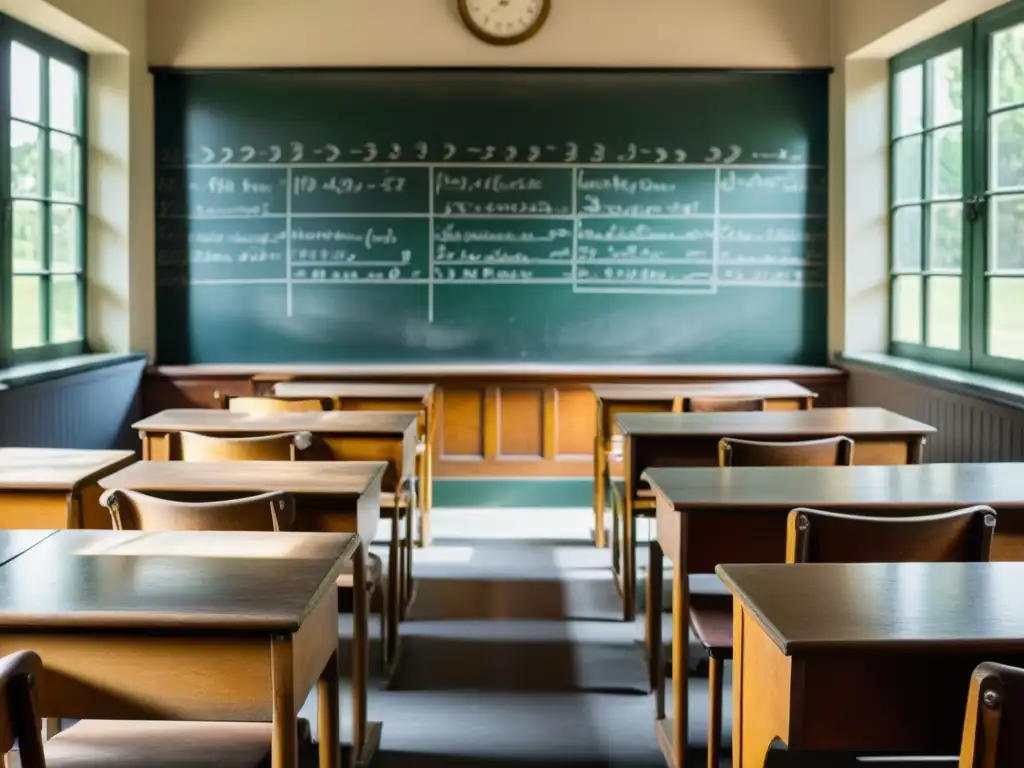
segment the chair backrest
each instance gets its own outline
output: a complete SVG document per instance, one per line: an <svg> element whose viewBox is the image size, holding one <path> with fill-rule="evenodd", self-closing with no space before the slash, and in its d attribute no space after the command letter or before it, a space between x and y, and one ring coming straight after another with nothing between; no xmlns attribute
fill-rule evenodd
<svg viewBox="0 0 1024 768"><path fill-rule="evenodd" d="M271 531L291 530L295 521L295 504L292 496L284 492L272 492L238 499L206 502L187 502L168 500L129 490L113 489L102 494L100 501L110 512L113 528L117 530L170 531Z"/></svg>
<svg viewBox="0 0 1024 768"><path fill-rule="evenodd" d="M305 399L293 399L265 396L263 397L233 397L228 400L228 410L235 412L254 414L268 414L294 412L313 412L331 410L332 402L330 398Z"/></svg>
<svg viewBox="0 0 1024 768"><path fill-rule="evenodd" d="M696 413L701 412L705 413L722 412L748 412L765 411L767 402L763 399L724 398L706 397L696 397L694 398L683 398L681 411Z"/></svg>
<svg viewBox="0 0 1024 768"><path fill-rule="evenodd" d="M309 448L312 443L312 436L309 432L286 433L249 437L219 437L184 431L179 434L181 461L291 461L296 459L299 451Z"/></svg>
<svg viewBox="0 0 1024 768"><path fill-rule="evenodd" d="M844 514L801 508L791 510L787 520L787 563L844 563L867 562L886 563L911 562L989 562L996 520L996 512L988 506L975 506L946 513L915 516L873 516Z"/></svg>
<svg viewBox="0 0 1024 768"><path fill-rule="evenodd" d="M719 443L719 465L723 467L734 466L760 467L775 466L848 466L852 464L854 443L850 438L840 436L814 440L790 442L767 442L747 440L735 438L723 438Z"/></svg>
<svg viewBox="0 0 1024 768"><path fill-rule="evenodd" d="M36 714L35 701L35 688L42 666L40 657L33 651L18 651L0 658L0 750L5 755L12 750L16 741L21 768L46 768L41 733L41 721Z"/></svg>
<svg viewBox="0 0 1024 768"><path fill-rule="evenodd" d="M1024 763L1024 729L1020 728L1024 720L1024 669L985 661L975 669L970 682L959 764L959 768L1020 768Z"/></svg>

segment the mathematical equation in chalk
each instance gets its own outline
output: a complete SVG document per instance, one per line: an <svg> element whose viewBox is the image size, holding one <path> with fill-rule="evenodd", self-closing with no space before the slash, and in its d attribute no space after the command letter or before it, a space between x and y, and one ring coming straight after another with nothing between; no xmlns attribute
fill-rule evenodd
<svg viewBox="0 0 1024 768"><path fill-rule="evenodd" d="M806 162L806 151L801 147L746 149L735 142L702 147L670 146L646 146L635 143L618 144L568 141L519 144L498 143L462 144L447 141L431 142L423 140L408 142L386 141L366 141L354 143L283 141L270 144L245 143L231 146L161 147L158 152L159 165L171 167L186 165L308 164L377 163L447 163L456 161L486 163L637 164L701 164L728 165L741 162L764 164L801 164Z"/></svg>

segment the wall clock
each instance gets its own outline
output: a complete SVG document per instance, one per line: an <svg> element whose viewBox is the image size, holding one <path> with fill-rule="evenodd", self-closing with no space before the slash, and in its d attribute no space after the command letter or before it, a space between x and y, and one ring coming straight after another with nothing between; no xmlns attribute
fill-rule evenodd
<svg viewBox="0 0 1024 768"><path fill-rule="evenodd" d="M530 39L542 28L550 12L551 0L458 0L459 11L463 21L471 32L480 39L492 45L514 45Z"/></svg>

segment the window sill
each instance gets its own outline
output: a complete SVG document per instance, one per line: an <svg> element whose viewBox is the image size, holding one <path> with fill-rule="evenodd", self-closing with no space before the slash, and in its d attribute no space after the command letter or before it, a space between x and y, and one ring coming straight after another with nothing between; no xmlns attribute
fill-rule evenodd
<svg viewBox="0 0 1024 768"><path fill-rule="evenodd" d="M0 391L36 384L98 369L110 367L130 362L147 360L144 353L131 353L129 354L83 354L49 361L16 365L0 370Z"/></svg>
<svg viewBox="0 0 1024 768"><path fill-rule="evenodd" d="M1015 409L1024 409L1024 384L983 374L882 354L839 354L836 361L842 368L859 367L887 374L897 378L917 382L956 394L967 396Z"/></svg>

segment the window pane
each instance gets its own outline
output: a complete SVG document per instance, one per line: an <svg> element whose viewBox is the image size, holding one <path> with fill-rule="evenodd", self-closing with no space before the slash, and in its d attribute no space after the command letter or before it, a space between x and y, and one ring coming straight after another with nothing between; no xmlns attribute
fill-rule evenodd
<svg viewBox="0 0 1024 768"><path fill-rule="evenodd" d="M80 227L80 209L76 206L53 204L51 211L52 222L51 237L52 258L51 267L53 271L76 271L80 269L81 262Z"/></svg>
<svg viewBox="0 0 1024 768"><path fill-rule="evenodd" d="M927 284L928 307L927 312L927 344L933 348L960 349L961 311L961 282L959 277L928 277Z"/></svg>
<svg viewBox="0 0 1024 768"><path fill-rule="evenodd" d="M893 307L892 340L919 344L922 340L922 278L918 276L901 276L893 279L892 302Z"/></svg>
<svg viewBox="0 0 1024 768"><path fill-rule="evenodd" d="M42 313L41 286L41 278L33 276L17 276L13 278L12 291L12 345L16 349L38 346L44 343L44 326Z"/></svg>
<svg viewBox="0 0 1024 768"><path fill-rule="evenodd" d="M931 168L930 179L930 196L945 198L962 197L963 171L963 157L962 130L960 126L939 129L928 135Z"/></svg>
<svg viewBox="0 0 1024 768"><path fill-rule="evenodd" d="M1002 357L1024 360L1024 278L1003 278L989 280L989 305L988 350L989 354Z"/></svg>
<svg viewBox="0 0 1024 768"><path fill-rule="evenodd" d="M946 204L933 204L930 208L930 238L928 258L929 269L942 271L949 270L961 271L962 265L963 241L963 212L961 203L948 203Z"/></svg>
<svg viewBox="0 0 1024 768"><path fill-rule="evenodd" d="M1024 186L1024 109L1018 109L996 115L991 119L991 158L989 188L994 189Z"/></svg>
<svg viewBox="0 0 1024 768"><path fill-rule="evenodd" d="M920 64L896 74L894 87L895 135L900 136L922 130L923 116L923 68Z"/></svg>
<svg viewBox="0 0 1024 768"><path fill-rule="evenodd" d="M909 206L900 208L895 211L893 220L894 238L893 269L898 272L905 271L920 271L922 267L922 210L920 206Z"/></svg>
<svg viewBox="0 0 1024 768"><path fill-rule="evenodd" d="M51 196L57 199L78 201L80 197L81 181L80 175L81 159L79 143L77 139L60 133L50 133L50 174Z"/></svg>
<svg viewBox="0 0 1024 768"><path fill-rule="evenodd" d="M80 298L79 281L78 276L53 276L51 286L51 342L59 343L81 339L79 302Z"/></svg>
<svg viewBox="0 0 1024 768"><path fill-rule="evenodd" d="M922 199L922 140L920 136L915 136L897 141L893 147L894 157L894 169L895 183L894 198L896 202L914 201Z"/></svg>
<svg viewBox="0 0 1024 768"><path fill-rule="evenodd" d="M992 66L991 101L993 106L1000 106L1024 101L1024 45L1024 26L1020 24L1000 31L992 35Z"/></svg>
<svg viewBox="0 0 1024 768"><path fill-rule="evenodd" d="M39 123L41 119L41 67L42 61L40 55L32 49L18 42L11 42L11 116Z"/></svg>
<svg viewBox="0 0 1024 768"><path fill-rule="evenodd" d="M13 196L26 195L41 197L43 194L42 131L30 125L13 120L10 125L11 159L11 190Z"/></svg>
<svg viewBox="0 0 1024 768"><path fill-rule="evenodd" d="M991 208L988 250L989 267L990 271L1015 270L1024 269L1024 250L1021 246L1024 241L1024 196L999 196L991 198L989 204Z"/></svg>
<svg viewBox="0 0 1024 768"><path fill-rule="evenodd" d="M79 114L79 80L77 71L68 65L56 59L49 59L49 126L77 134L81 133Z"/></svg>
<svg viewBox="0 0 1024 768"><path fill-rule="evenodd" d="M934 59L929 62L931 79L931 89L929 125L940 125L961 121L963 112L963 58L961 49L957 49Z"/></svg>
<svg viewBox="0 0 1024 768"><path fill-rule="evenodd" d="M44 262L42 230L43 222L42 203L16 200L12 202L12 255L14 272L42 270Z"/></svg>

